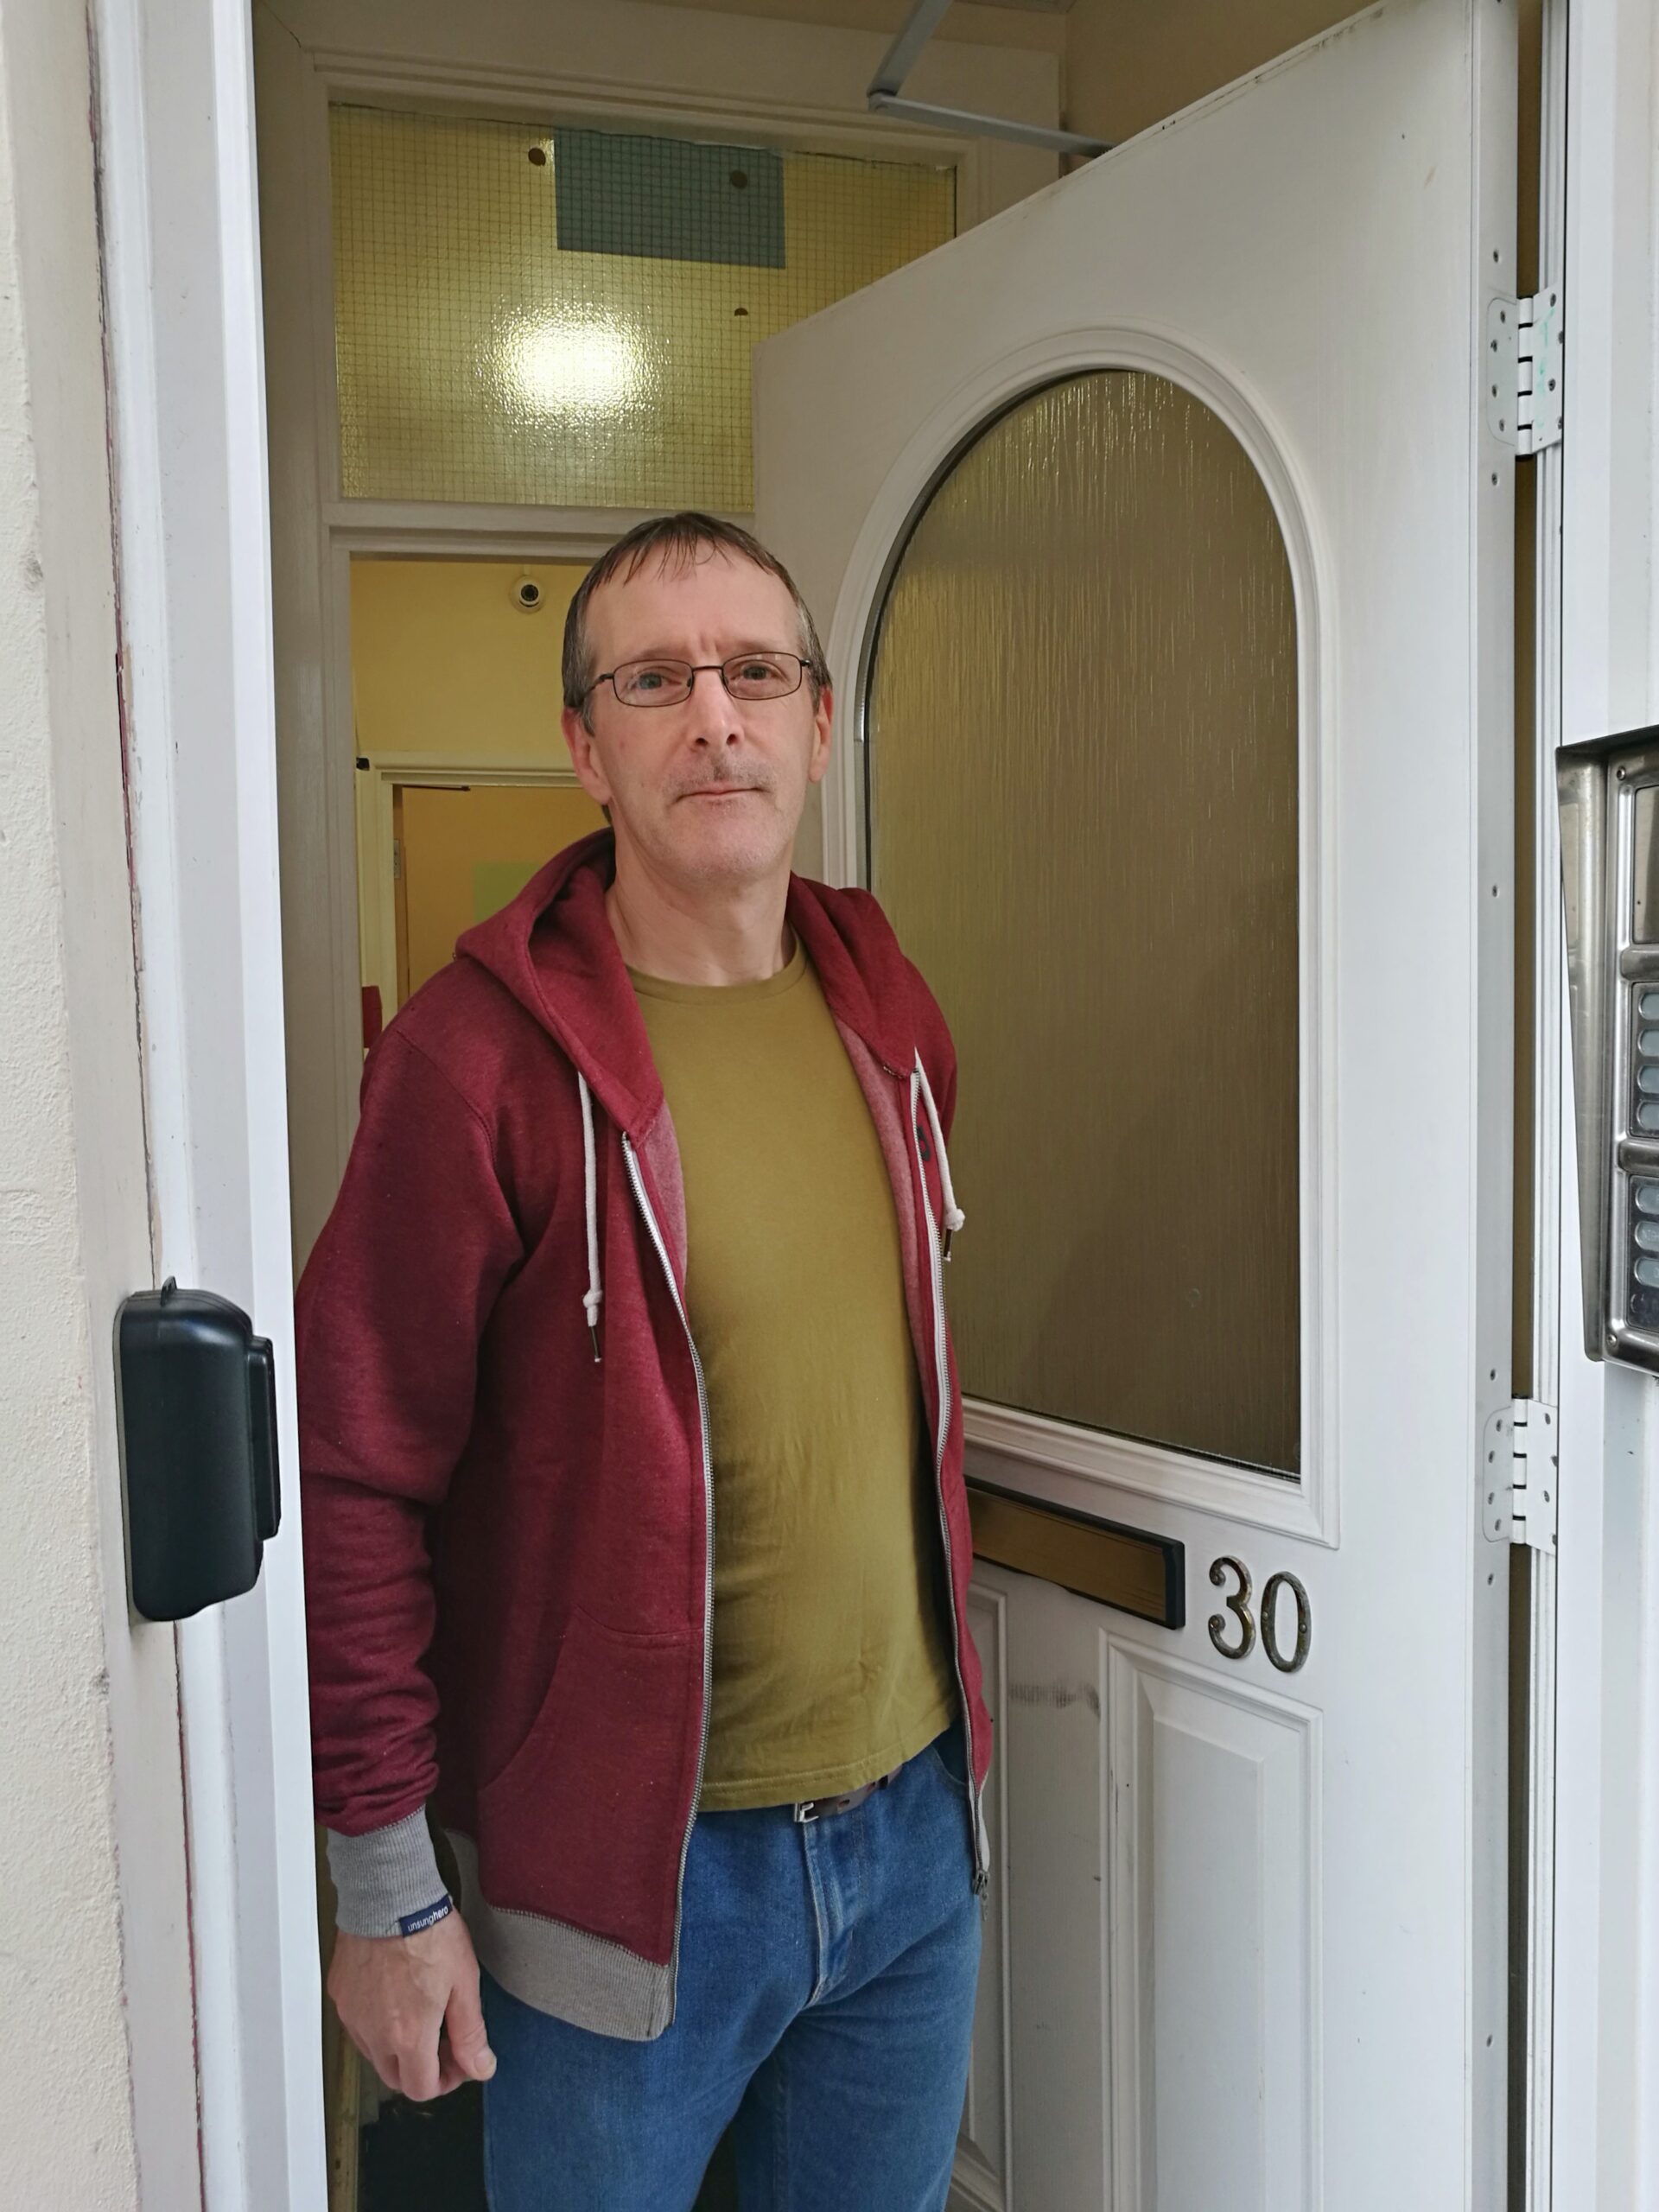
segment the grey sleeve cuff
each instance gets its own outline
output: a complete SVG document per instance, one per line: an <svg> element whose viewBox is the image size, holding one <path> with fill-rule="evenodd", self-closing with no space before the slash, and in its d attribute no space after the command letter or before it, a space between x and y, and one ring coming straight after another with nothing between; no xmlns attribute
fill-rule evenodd
<svg viewBox="0 0 1659 2212"><path fill-rule="evenodd" d="M328 1866L338 1895L337 1926L346 1933L369 1937L395 1937L406 1932L399 1923L407 1917L422 1915L446 1895L423 1809L419 1808L397 1821L355 1837L327 1830Z"/></svg>

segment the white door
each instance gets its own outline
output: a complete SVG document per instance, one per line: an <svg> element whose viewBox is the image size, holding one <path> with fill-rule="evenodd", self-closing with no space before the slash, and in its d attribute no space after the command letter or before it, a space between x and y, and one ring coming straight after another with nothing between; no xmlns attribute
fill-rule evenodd
<svg viewBox="0 0 1659 2212"><path fill-rule="evenodd" d="M1512 462L1483 404L1486 302L1513 282L1514 8L1506 0L1394 0L760 349L756 401L759 523L823 616L830 616L843 779L825 806L827 872L868 875L945 1001L962 1048L951 1273L974 1478L1184 1547L1185 1627L1159 1626L1004 1567L981 1566L976 1620L999 1739L987 1809L997 1856L957 2202L1023 2212L1448 2212L1503 2201L1505 1552L1482 1535L1483 1427L1509 1397ZM1162 543L1166 600L1202 569L1205 617L1179 652L1135 627L1140 575L1111 569L1124 547ZM1162 904L1172 810L1211 857ZM1193 1257L1184 1319L1170 1259L1213 1201L1218 1250ZM1233 580L1210 543L1256 501L1256 549ZM1124 518L1147 451L1166 448L1156 512ZM1137 721L1186 684L1166 761ZM1281 1000L1241 1020L1231 997L1277 964ZM1287 676L1249 664L1272 621L1292 639ZM1209 692L1185 665L1234 624ZM1241 463L1218 493L1191 457L1226 449Z"/></svg>

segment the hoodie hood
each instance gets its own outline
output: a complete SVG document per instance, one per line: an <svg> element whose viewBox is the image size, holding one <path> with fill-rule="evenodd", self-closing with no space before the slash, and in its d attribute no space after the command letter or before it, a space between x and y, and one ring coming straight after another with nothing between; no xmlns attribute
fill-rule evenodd
<svg viewBox="0 0 1659 2212"><path fill-rule="evenodd" d="M489 972L558 1043L610 1118L638 1141L645 1140L661 1109L664 1094L643 1022L607 912L604 897L614 876L614 839L608 827L576 842L554 856L505 907L461 936L455 953ZM785 918L804 944L833 1014L855 1032L892 1075L906 1076L916 1058L917 1041L910 1015L916 976L878 904L868 893L836 889L791 874Z"/></svg>

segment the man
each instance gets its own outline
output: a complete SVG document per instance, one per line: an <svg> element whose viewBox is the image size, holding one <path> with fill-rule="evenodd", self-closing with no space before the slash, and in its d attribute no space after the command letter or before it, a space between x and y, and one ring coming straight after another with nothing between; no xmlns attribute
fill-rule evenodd
<svg viewBox="0 0 1659 2212"><path fill-rule="evenodd" d="M732 2119L745 2212L933 2212L944 2203L963 2093L988 1855L980 1800L991 1736L964 1611L971 1551L941 1268L957 1212L945 1152L956 1070L944 1019L872 898L793 877L789 860L808 788L826 772L833 702L812 619L781 563L743 531L686 513L632 531L585 578L566 622L563 725L576 773L612 826L560 854L404 1008L370 1054L351 1162L298 1296L302 1459L317 1799L340 1903L330 1989L347 2031L388 2083L416 2098L486 2080L486 2162L494 2212L682 2212ZM428 1803L454 1849L461 1895L452 1904L429 1840Z"/></svg>

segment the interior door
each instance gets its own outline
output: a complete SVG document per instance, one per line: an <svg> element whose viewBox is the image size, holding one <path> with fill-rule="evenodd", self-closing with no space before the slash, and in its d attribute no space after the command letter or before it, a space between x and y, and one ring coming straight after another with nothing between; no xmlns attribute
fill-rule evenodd
<svg viewBox="0 0 1659 2212"><path fill-rule="evenodd" d="M941 995L963 1057L952 1167L966 1217L949 1281L969 1412L969 1477L1010 1497L1142 1531L1178 1558L1180 1602L1126 1611L1089 1595L1069 1522L1037 1573L981 1558L976 1618L999 1737L986 1808L997 1857L956 2202L1037 2212L1451 2209L1503 2201L1503 1703L1507 1554L1482 1535L1483 1424L1510 1395L1510 460L1483 409L1487 299L1513 282L1514 8L1505 0L1392 0L763 347L756 369L758 522L830 625L842 755L823 818L826 873L871 883Z"/></svg>

